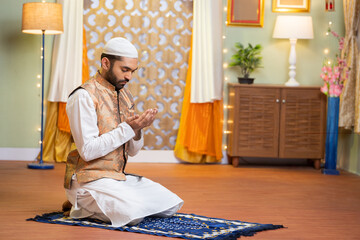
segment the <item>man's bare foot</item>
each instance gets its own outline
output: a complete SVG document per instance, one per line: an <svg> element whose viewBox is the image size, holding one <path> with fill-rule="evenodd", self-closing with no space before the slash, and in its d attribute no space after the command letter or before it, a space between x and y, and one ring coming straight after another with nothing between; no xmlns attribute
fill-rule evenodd
<svg viewBox="0 0 360 240"><path fill-rule="evenodd" d="M70 212L72 205L68 200L66 201L62 204L62 210L64 213L65 215L65 212Z"/></svg>
<svg viewBox="0 0 360 240"><path fill-rule="evenodd" d="M69 211L65 211L63 214L63 216L68 217L69 217L70 213L70 209Z"/></svg>

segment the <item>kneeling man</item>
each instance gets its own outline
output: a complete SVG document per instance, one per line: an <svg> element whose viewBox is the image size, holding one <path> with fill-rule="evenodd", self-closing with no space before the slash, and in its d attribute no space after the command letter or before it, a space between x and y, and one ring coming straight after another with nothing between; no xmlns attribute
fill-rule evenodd
<svg viewBox="0 0 360 240"><path fill-rule="evenodd" d="M139 116L134 113L134 103L130 91L124 87L131 79L138 66L138 53L134 45L124 38L113 38L105 45L101 57L101 68L95 76L73 91L68 100L66 109L69 119L72 135L77 149L69 153L67 161L64 186L68 200L68 204L71 208L69 217L76 218L82 218L87 217L94 218L109 222L115 227L137 224L146 216L154 216L167 217L171 216L179 210L183 204L183 200L163 186L144 177L128 174L125 171L128 156L134 156L143 147L143 136L142 129L152 124L157 113L157 109L149 109Z"/></svg>

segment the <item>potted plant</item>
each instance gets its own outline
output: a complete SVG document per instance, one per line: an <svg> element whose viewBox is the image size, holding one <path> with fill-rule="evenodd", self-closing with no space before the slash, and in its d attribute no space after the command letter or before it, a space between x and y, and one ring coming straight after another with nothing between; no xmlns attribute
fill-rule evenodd
<svg viewBox="0 0 360 240"><path fill-rule="evenodd" d="M232 56L232 60L229 65L229 66L233 67L238 66L240 69L241 73L243 77L238 77L238 79L239 83L243 83L252 84L254 80L254 78L249 78L250 74L256 69L261 67L262 58L261 54L262 46L258 44L254 46L249 43L247 47L244 47L244 45L240 43L236 43L235 46L237 50L235 54Z"/></svg>

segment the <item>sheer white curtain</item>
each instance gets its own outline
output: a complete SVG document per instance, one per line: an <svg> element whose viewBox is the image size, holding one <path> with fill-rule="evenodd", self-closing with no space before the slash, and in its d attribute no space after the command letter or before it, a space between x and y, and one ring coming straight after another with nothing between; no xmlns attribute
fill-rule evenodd
<svg viewBox="0 0 360 240"><path fill-rule="evenodd" d="M192 47L192 62L191 85L191 103L198 103L211 102L222 99L222 78L223 74L222 63L222 1L216 0L194 0L193 4L193 24Z"/></svg>
<svg viewBox="0 0 360 240"><path fill-rule="evenodd" d="M82 72L83 32L83 0L58 0L57 2L63 5L63 15L64 33L60 35L55 36L53 51L51 78L48 100L52 102L67 102L67 98L71 91L82 83Z"/></svg>

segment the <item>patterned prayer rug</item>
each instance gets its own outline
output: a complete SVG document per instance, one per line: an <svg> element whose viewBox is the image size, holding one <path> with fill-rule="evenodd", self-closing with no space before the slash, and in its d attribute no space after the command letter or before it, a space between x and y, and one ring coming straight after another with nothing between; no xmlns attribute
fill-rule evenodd
<svg viewBox="0 0 360 240"><path fill-rule="evenodd" d="M48 213L34 218L26 219L29 221L34 221L48 223L70 225L102 228L106 229L124 231L162 236L173 237L195 240L201 239L222 240L234 240L242 236L252 236L257 232L265 230L270 230L284 227L281 225L264 224L244 222L236 220L228 220L216 218L212 218L191 214L176 213L173 217L167 218L147 217L140 223L133 226L113 227L110 225L101 221L87 218L85 219L73 219L66 217L64 217L62 212L56 212L52 213Z"/></svg>

